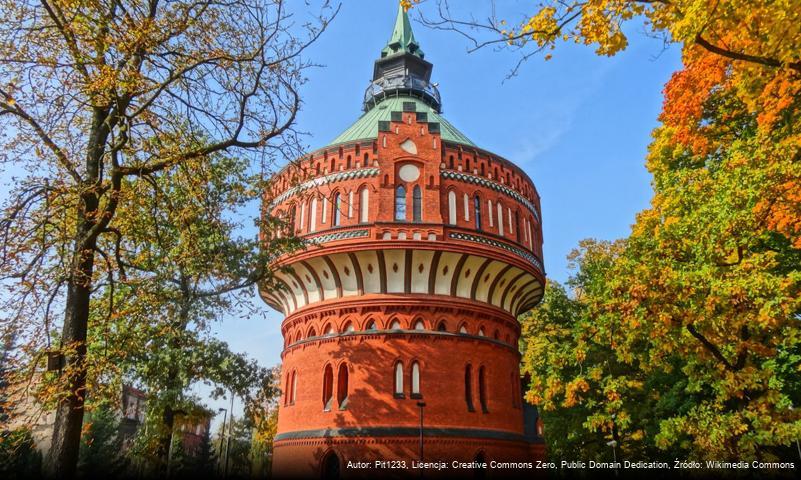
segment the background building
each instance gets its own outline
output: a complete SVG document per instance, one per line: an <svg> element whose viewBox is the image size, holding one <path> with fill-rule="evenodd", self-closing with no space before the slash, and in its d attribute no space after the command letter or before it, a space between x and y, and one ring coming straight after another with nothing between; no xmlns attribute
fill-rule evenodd
<svg viewBox="0 0 801 480"><path fill-rule="evenodd" d="M331 143L278 172L265 196L267 213L284 219L310 247L276 262L275 269L283 288L260 291L264 301L284 313L283 395L274 450L274 473L283 476L375 476L375 470L345 470L347 461L406 460L474 460L529 461L543 456L543 445L534 408L524 406L519 368L517 315L538 304L543 292L542 238L539 195L529 177L512 163L476 145L443 118L439 92L431 80L432 67L415 38L406 13L400 8L391 37L375 64L372 82L364 95L364 115Z"/></svg>

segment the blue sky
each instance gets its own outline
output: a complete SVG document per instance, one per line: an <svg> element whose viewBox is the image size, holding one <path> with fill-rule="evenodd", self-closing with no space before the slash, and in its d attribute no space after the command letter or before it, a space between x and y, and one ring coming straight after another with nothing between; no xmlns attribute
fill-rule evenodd
<svg viewBox="0 0 801 480"><path fill-rule="evenodd" d="M644 167L646 151L661 108L663 85L680 65L678 48L663 49L662 41L645 36L641 22L636 21L627 28L631 44L627 50L611 58L596 56L591 46L560 45L549 62L537 55L524 64L515 79L503 81L518 59L514 52L486 50L468 54L468 42L454 33L428 29L414 20L419 11L433 13L435 5L431 0L412 11L413 28L427 59L434 64L433 81L439 82L445 117L478 145L519 164L533 180L542 198L545 264L549 279L564 282L568 276L566 256L583 238L613 239L626 236L637 212L647 207L651 195L650 176ZM348 0L321 40L307 52L310 60L325 66L310 70L303 92L305 105L297 126L311 135L306 139L311 149L324 146L359 117L363 93L371 77L373 63L391 33L397 6L394 1ZM215 330L234 350L246 352L265 365L279 364L282 345L280 330L281 316L262 304L267 318L225 318ZM488 2L451 2L455 16L486 16ZM506 0L498 14L512 21L526 8L534 8L534 2ZM228 406L222 401L213 401L212 406Z"/></svg>

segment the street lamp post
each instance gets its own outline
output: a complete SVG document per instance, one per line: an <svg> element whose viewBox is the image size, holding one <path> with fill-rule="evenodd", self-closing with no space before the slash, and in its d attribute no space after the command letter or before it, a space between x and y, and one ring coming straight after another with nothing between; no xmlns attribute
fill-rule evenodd
<svg viewBox="0 0 801 480"><path fill-rule="evenodd" d="M232 414L232 418L229 422L229 427L228 436L226 444L226 451L223 478L227 478L228 474L228 470L230 451L230 446L232 433L233 419L233 413L234 393L231 389L231 397L230 410Z"/></svg>
<svg viewBox="0 0 801 480"><path fill-rule="evenodd" d="M422 465L424 458L424 408L426 405L426 403L422 401L418 401L417 404L420 410L419 421L420 419L419 428L419 441L420 461ZM423 468L420 468L420 477L423 478Z"/></svg>
<svg viewBox="0 0 801 480"><path fill-rule="evenodd" d="M613 463L615 466L615 474L617 477L618 473L618 470L616 464L616 450L617 442L616 440L612 440L608 442L607 443L608 446L612 447L613 455Z"/></svg>
<svg viewBox="0 0 801 480"><path fill-rule="evenodd" d="M220 412L224 412L224 417L222 427L220 431L221 432L218 452L219 452L217 471L220 472L222 463L221 459L223 448L223 444L225 437L225 430L228 410L222 407L218 409L218 413Z"/></svg>

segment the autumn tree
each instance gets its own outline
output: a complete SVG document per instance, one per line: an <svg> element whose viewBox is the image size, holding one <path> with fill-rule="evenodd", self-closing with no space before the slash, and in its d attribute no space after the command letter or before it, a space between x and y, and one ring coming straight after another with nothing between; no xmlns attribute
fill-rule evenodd
<svg viewBox="0 0 801 480"><path fill-rule="evenodd" d="M3 128L1 162L15 180L0 221L0 234L3 238L0 267L4 288L4 323L13 323L17 339L41 339L55 325L54 316L61 314L60 350L65 358L49 462L49 473L69 477L75 473L86 393L86 351L91 302L100 281L119 274L114 261L124 220L117 211L132 186L193 160L203 159L222 151L269 163L277 152L297 153L297 138L292 125L301 102L298 89L303 81L303 51L324 29L327 18L319 17L316 23L295 24L284 3L237 0L222 3L145 0L117 1L92 0L0 1L0 122ZM22 355L33 355L42 350L22 347Z"/></svg>

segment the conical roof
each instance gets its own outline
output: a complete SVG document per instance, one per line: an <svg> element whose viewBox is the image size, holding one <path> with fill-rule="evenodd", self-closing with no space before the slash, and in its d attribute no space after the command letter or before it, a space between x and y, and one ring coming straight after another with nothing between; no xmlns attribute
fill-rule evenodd
<svg viewBox="0 0 801 480"><path fill-rule="evenodd" d="M384 57L400 53L408 53L416 55L420 58L424 58L424 54L415 38L408 15L403 6L399 3L397 15L392 35L386 46L382 49L381 56Z"/></svg>

